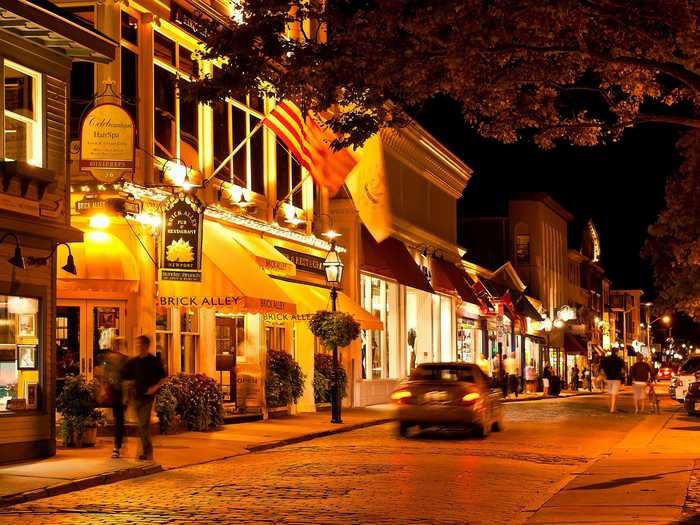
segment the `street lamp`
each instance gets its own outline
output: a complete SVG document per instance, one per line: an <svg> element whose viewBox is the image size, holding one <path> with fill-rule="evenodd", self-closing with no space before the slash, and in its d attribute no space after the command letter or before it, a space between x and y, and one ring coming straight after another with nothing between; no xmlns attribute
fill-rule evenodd
<svg viewBox="0 0 700 525"><path fill-rule="evenodd" d="M323 263L327 281L331 286L330 299L331 297L332 312L336 312L337 304L337 287L342 282L343 264L336 249L335 241L332 239L329 251ZM333 382L331 394L331 423L338 424L342 423L341 414L341 399L339 391L338 378L338 347L334 345L332 349L333 367Z"/></svg>

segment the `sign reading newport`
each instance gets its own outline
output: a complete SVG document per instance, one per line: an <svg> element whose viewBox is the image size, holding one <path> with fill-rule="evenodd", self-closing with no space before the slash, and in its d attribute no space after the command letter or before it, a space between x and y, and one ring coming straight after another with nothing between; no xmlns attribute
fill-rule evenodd
<svg viewBox="0 0 700 525"><path fill-rule="evenodd" d="M116 104L106 103L97 105L90 109L84 117L81 126L80 165L81 170L90 172L97 180L107 183L115 182L125 175L133 173L134 167L135 128L131 115L124 109Z"/></svg>
<svg viewBox="0 0 700 525"><path fill-rule="evenodd" d="M202 237L203 216L205 207L197 197L182 192L171 197L163 204L161 268L161 279L165 280L188 281L201 281Z"/></svg>

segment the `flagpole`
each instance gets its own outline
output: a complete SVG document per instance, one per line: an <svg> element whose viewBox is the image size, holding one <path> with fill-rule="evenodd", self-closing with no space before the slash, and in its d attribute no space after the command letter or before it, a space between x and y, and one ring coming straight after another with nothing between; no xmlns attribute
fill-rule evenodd
<svg viewBox="0 0 700 525"><path fill-rule="evenodd" d="M249 141L253 134L257 132L259 128L263 125L264 118L260 120L250 132L232 151L220 164L209 177L205 180L208 181L216 176L231 160L245 144Z"/></svg>
<svg viewBox="0 0 700 525"><path fill-rule="evenodd" d="M284 202L299 190L308 177L312 174L307 170L307 172L300 182L281 199L278 199L273 209L277 208L279 204Z"/></svg>

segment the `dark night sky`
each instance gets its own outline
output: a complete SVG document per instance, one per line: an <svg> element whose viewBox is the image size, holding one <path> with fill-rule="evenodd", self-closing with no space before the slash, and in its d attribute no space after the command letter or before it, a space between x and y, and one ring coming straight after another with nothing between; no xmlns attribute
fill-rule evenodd
<svg viewBox="0 0 700 525"><path fill-rule="evenodd" d="M459 204L459 214L466 216L506 216L508 199L516 193L527 191L544 191L549 193L576 217L580 229L590 217L594 220L601 240L602 263L615 288L641 288L648 292L647 298L653 298L653 282L650 266L639 256L648 225L653 222L664 203L664 185L666 177L677 169L679 163L674 146L679 134L676 128L650 125L628 130L618 144L585 148L563 145L545 152L531 143L508 145L481 138L463 124L458 106L447 100L435 100L416 115L417 121L472 168L474 173Z"/></svg>

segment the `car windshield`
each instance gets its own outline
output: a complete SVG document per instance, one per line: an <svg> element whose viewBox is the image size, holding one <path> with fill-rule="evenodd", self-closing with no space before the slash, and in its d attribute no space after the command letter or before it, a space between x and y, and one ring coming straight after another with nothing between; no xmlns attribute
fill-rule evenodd
<svg viewBox="0 0 700 525"><path fill-rule="evenodd" d="M680 371L682 372L694 372L700 368L700 357L692 357L681 366Z"/></svg>
<svg viewBox="0 0 700 525"><path fill-rule="evenodd" d="M455 367L418 367L411 373L410 378L412 380L435 380L467 382L474 383L476 379L474 370L469 368Z"/></svg>

